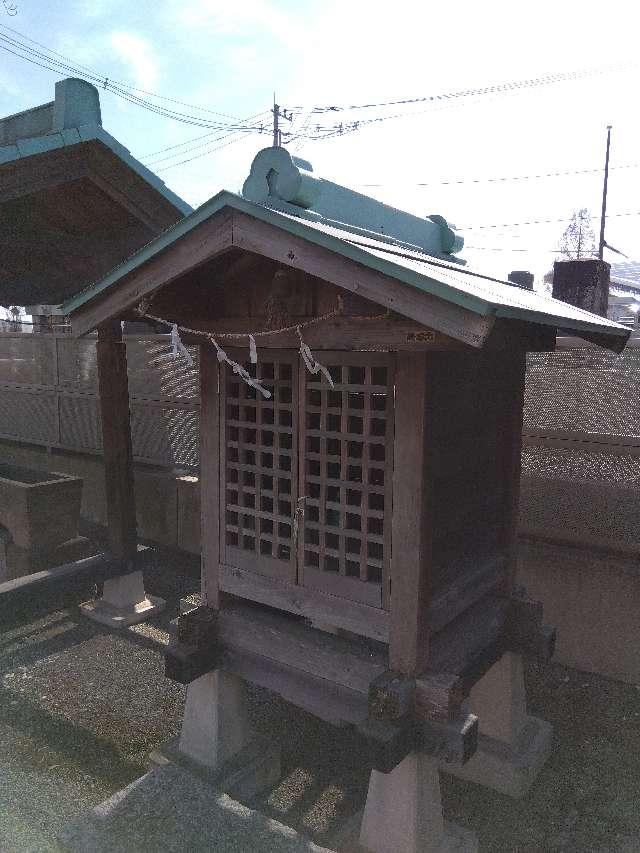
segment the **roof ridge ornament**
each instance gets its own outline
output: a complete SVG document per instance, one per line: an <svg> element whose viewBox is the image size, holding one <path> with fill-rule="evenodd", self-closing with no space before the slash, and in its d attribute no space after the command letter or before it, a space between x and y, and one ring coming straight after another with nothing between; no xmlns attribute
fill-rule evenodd
<svg viewBox="0 0 640 853"><path fill-rule="evenodd" d="M316 176L310 162L294 156L285 148L278 146L263 149L256 154L241 192L245 199L296 216L315 219L321 222L388 242L397 242L432 256L463 264L464 260L452 256L462 249L464 240L440 214L434 214L425 218L391 206L349 188Z"/></svg>

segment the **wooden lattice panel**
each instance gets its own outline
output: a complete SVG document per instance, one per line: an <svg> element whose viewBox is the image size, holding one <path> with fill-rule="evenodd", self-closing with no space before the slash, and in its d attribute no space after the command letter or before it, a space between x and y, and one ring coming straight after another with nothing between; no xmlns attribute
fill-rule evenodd
<svg viewBox="0 0 640 853"><path fill-rule="evenodd" d="M292 582L296 581L296 549L294 545L294 515L297 504L297 408L298 354L271 354L256 366L245 363L245 368L255 377L272 393L271 399L267 399L240 379L226 365L223 374L224 445L222 449L223 491L225 498L225 516L223 522L225 560L228 564Z"/></svg>
<svg viewBox="0 0 640 853"><path fill-rule="evenodd" d="M301 378L301 393L304 397L304 417L301 426L305 468L301 475L301 494L304 498L304 536L298 546L303 586L328 592L379 607L387 603L383 593L389 570L393 448L393 375L391 359L385 354L323 354L322 360L328 367L335 385L332 389L326 379L307 375Z"/></svg>

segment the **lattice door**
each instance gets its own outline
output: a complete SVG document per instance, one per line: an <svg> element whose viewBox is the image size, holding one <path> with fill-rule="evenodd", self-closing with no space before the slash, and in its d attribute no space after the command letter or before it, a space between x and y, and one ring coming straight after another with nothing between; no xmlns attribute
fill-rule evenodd
<svg viewBox="0 0 640 853"><path fill-rule="evenodd" d="M222 465L223 493L225 497L224 538L224 559L227 564L291 582L296 582L296 554L293 519L297 500L297 457L298 353L272 353L257 365L257 378L273 395L269 400L235 376L227 366L223 370L222 407L225 417L223 432ZM256 366L245 363L245 367L255 378Z"/></svg>
<svg viewBox="0 0 640 853"><path fill-rule="evenodd" d="M301 446L303 450L304 468L300 473L300 495L305 507L303 530L299 544L299 575L304 586L379 607L387 605L386 590L390 558L391 495L393 454L393 363L389 355L368 353L322 354L322 362L328 366L335 385L333 390L325 379L300 373L303 416L301 420Z"/></svg>

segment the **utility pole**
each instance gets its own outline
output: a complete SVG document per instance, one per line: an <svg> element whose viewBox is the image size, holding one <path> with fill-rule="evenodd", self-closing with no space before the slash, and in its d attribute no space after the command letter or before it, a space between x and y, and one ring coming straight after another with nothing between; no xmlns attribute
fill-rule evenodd
<svg viewBox="0 0 640 853"><path fill-rule="evenodd" d="M607 137L605 165L603 191L601 217L598 258L603 261L603 252L605 244L605 222L607 198L608 174L609 167L610 141L612 126L607 126Z"/></svg>
<svg viewBox="0 0 640 853"><path fill-rule="evenodd" d="M279 129L279 123L280 109L279 105L275 102L275 93L274 91L273 114L273 147L277 147L280 146L281 140L281 133Z"/></svg>
<svg viewBox="0 0 640 853"><path fill-rule="evenodd" d="M280 118L284 119L290 122L293 120L293 113L282 108L275 102L275 92L272 112L273 116L273 147L278 147L282 145L282 132L280 129L279 122Z"/></svg>

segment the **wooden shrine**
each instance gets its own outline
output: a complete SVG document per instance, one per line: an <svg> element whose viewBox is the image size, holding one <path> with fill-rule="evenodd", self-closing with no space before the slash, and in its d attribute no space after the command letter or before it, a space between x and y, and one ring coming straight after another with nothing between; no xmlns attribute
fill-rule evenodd
<svg viewBox="0 0 640 853"><path fill-rule="evenodd" d="M106 390L114 399L109 427L127 445L126 373L112 356L121 320L140 318L173 326L176 358L198 355L201 381L202 606L180 617L177 638L166 654L167 676L189 685L181 750L214 768L243 750L249 736L242 725L242 681L257 682L330 722L354 724L369 746L373 771L360 842L374 851L447 849L433 759L463 764L473 755L479 739L475 706L499 706L509 719L488 729L516 755L524 715L520 655L551 656L555 633L543 623L541 606L513 586L526 351L553 349L557 327L620 351L629 331L553 299L468 271L454 256L461 244L441 217L402 224L404 215L352 193L348 225L329 204L334 192L338 209L345 196L279 148L258 154L242 198L222 192L67 306L76 336L98 328ZM124 450L114 470L123 538L132 536L130 458ZM428 245L402 239L411 227L423 227ZM489 703L476 688L488 674L494 693ZM468 838L459 849L474 849Z"/></svg>

